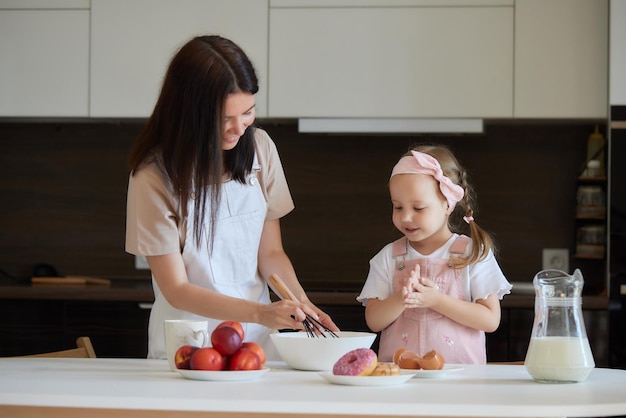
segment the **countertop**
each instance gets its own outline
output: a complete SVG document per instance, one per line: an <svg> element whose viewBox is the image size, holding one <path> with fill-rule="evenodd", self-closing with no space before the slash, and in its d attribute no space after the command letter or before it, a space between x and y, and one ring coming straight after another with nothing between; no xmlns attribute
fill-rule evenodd
<svg viewBox="0 0 626 418"><path fill-rule="evenodd" d="M154 302L154 296L150 280L140 279L113 279L110 285L98 285L94 284L82 285L32 285L27 282L0 282L0 299L59 300L127 301L146 303ZM360 291L352 290L320 290L313 288L307 291L312 302L318 305L360 306L356 299ZM502 308L534 308L534 295L525 293L514 293L504 296L501 304ZM605 310L608 306L608 298L604 296L583 296L583 309Z"/></svg>
<svg viewBox="0 0 626 418"><path fill-rule="evenodd" d="M138 279L118 280L113 279L110 285L90 284L81 284L77 285L71 284L58 285L46 284L32 284L27 281L14 281L0 282L0 299L58 300L82 300L105 301L125 301L149 303L155 301L151 281Z"/></svg>
<svg viewBox="0 0 626 418"><path fill-rule="evenodd" d="M317 372L291 370L281 362L268 363L269 371L256 379L244 381L207 381L189 380L170 370L166 360L126 359L84 359L0 358L0 416L80 416L119 417L248 416L269 417L278 414L298 415L305 414L309 417L348 416L370 416L551 417L613 416L626 414L626 370L595 368L584 382L569 384L544 384L533 381L524 366L506 365L464 365L463 369L435 378L413 378L402 384L387 386L348 386L331 384Z"/></svg>

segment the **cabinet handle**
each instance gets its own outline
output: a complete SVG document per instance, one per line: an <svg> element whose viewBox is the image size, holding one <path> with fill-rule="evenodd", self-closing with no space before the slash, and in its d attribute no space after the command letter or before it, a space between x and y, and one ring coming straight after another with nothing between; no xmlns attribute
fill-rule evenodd
<svg viewBox="0 0 626 418"><path fill-rule="evenodd" d="M152 309L153 305L153 303L138 303L138 307L141 309Z"/></svg>

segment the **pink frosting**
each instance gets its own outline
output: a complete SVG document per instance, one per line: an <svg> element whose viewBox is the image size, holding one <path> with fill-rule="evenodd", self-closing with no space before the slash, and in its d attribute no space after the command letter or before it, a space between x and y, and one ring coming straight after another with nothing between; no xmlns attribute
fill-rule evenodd
<svg viewBox="0 0 626 418"><path fill-rule="evenodd" d="M368 368L372 366L373 362L377 361L377 356L375 352L368 348L358 348L360 349L355 349L343 355L335 364L333 368L333 375L355 376L358 375Z"/></svg>

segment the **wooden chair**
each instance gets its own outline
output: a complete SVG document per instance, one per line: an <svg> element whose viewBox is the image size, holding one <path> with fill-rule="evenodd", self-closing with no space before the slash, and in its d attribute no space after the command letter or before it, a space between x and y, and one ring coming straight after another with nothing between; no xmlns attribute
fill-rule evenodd
<svg viewBox="0 0 626 418"><path fill-rule="evenodd" d="M83 336L76 339L77 348L59 351L43 353L31 355L23 356L18 356L27 358L30 357L43 357L50 358L54 357L59 358L95 358L97 357L89 337Z"/></svg>

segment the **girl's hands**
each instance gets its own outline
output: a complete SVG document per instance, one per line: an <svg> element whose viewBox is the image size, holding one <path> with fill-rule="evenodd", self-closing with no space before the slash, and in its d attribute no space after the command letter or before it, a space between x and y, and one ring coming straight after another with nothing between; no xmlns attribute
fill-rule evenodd
<svg viewBox="0 0 626 418"><path fill-rule="evenodd" d="M406 280L402 291L404 298L404 308L426 308L435 305L438 299L441 294L435 283L432 280L424 278L419 278L420 270L419 265L416 265L409 276Z"/></svg>
<svg viewBox="0 0 626 418"><path fill-rule="evenodd" d="M416 264L410 273L409 277L405 279L403 291L405 298L411 294L414 290L419 283L420 272L420 268L419 264Z"/></svg>

